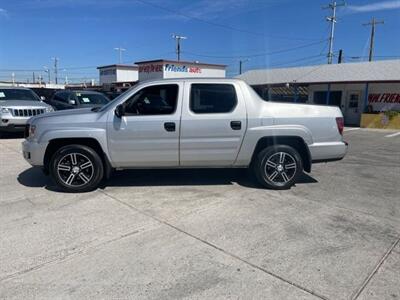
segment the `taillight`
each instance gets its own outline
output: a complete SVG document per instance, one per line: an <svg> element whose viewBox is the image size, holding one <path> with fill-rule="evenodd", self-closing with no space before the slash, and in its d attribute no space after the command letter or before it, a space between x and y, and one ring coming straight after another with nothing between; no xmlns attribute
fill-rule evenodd
<svg viewBox="0 0 400 300"><path fill-rule="evenodd" d="M343 135L344 125L344 121L343 117L337 117L336 120L338 130L341 135Z"/></svg>

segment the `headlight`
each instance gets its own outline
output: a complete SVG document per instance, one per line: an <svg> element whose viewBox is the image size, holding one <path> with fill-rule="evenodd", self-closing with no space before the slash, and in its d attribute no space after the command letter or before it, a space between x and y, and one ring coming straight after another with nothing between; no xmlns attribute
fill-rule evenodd
<svg viewBox="0 0 400 300"><path fill-rule="evenodd" d="M55 110L51 107L46 107L46 112L52 112Z"/></svg>
<svg viewBox="0 0 400 300"><path fill-rule="evenodd" d="M36 126L34 125L30 125L29 130L29 136L32 137L34 136L36 130Z"/></svg>
<svg viewBox="0 0 400 300"><path fill-rule="evenodd" d="M5 114L6 113L10 113L11 112L9 108L4 107L0 107L0 112Z"/></svg>

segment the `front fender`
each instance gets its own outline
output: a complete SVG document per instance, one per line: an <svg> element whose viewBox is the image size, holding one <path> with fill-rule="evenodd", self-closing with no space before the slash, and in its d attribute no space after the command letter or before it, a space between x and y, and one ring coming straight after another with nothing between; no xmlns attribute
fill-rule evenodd
<svg viewBox="0 0 400 300"><path fill-rule="evenodd" d="M38 139L38 143L48 143L52 140L57 139L80 138L89 138L97 140L106 156L110 160L108 153L108 149L107 138L106 130L101 128L88 128L82 127L80 128L69 128L55 129L51 129L44 131Z"/></svg>

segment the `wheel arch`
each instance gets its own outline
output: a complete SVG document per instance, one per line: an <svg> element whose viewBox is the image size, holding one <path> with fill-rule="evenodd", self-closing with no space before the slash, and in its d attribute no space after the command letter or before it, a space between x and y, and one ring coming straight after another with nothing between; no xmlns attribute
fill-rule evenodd
<svg viewBox="0 0 400 300"><path fill-rule="evenodd" d="M302 159L304 171L311 172L311 167L312 163L311 154L307 145L303 138L298 136L267 136L259 139L256 145L252 155L251 162L253 162L257 154L263 149L270 146L277 145L287 145L292 147L298 151Z"/></svg>
<svg viewBox="0 0 400 300"><path fill-rule="evenodd" d="M86 146L92 148L99 155L102 160L104 166L105 174L105 178L109 178L112 171L112 167L110 162L101 145L97 139L93 138L83 137L85 138L72 138L56 138L49 141L45 152L44 159L43 163L45 172L47 173L49 169L49 164L52 157L55 152L62 147L75 144L80 145Z"/></svg>

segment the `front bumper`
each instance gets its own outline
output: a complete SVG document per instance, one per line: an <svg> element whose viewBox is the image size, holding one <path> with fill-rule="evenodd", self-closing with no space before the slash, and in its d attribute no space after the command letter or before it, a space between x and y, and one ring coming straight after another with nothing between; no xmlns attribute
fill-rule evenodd
<svg viewBox="0 0 400 300"><path fill-rule="evenodd" d="M44 164L44 157L47 146L47 143L43 144L40 144L34 141L26 140L22 143L22 150L23 156L27 162L33 166L43 166Z"/></svg>
<svg viewBox="0 0 400 300"><path fill-rule="evenodd" d="M0 121L0 131L7 132L23 132L29 118L17 118L11 117L13 118L2 117Z"/></svg>

